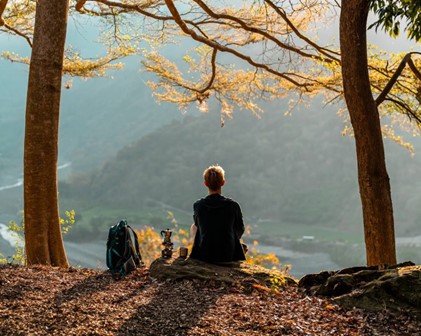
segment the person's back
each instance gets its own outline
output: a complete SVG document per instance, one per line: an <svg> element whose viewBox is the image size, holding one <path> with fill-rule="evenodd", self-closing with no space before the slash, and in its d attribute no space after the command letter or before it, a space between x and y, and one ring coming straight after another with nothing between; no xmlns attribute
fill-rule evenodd
<svg viewBox="0 0 421 336"><path fill-rule="evenodd" d="M191 230L195 232L195 237L192 252L189 257L212 263L245 260L244 252L240 242L240 238L244 232L244 225L241 210L239 204L233 200L225 197L221 195L221 189L225 182L223 169L218 166L210 166L204 173L205 185L209 190L209 195L201 199L194 203L194 223Z"/></svg>

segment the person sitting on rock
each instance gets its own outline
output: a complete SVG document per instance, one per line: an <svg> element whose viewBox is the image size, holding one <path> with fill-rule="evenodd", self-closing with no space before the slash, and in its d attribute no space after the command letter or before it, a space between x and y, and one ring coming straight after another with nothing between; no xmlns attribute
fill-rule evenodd
<svg viewBox="0 0 421 336"><path fill-rule="evenodd" d="M234 261L245 260L245 254L240 239L243 234L245 229L242 216L241 208L237 202L221 195L222 187L225 183L224 171L222 167L217 164L206 169L203 174L204 178L204 184L208 189L209 195L195 202L193 206L194 214L194 222L191 227L191 232L194 237L194 241L192 251L190 255L191 258L211 263L229 262Z"/></svg>

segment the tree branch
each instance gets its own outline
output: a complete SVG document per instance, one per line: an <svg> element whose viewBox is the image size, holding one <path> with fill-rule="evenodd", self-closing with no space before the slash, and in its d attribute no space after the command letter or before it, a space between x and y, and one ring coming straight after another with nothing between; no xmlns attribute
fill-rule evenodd
<svg viewBox="0 0 421 336"><path fill-rule="evenodd" d="M211 17L217 19L224 19L229 20L235 22L240 25L243 30L257 34L258 34L273 42L281 48L298 54L301 56L308 58L313 58L317 60L331 63L334 60L338 62L340 61L322 51L321 47L315 47L315 49L329 58L327 59L320 57L320 56L304 52L298 48L292 46L284 43L280 41L272 35L265 31L255 27L250 26L242 20L237 17L230 15L224 14L220 14L216 13L209 8L202 0L192 0L196 3ZM292 24L286 16L283 16L284 21L286 21L289 26ZM293 31L297 34L299 34L298 30ZM313 46L317 46L314 43L310 42Z"/></svg>
<svg viewBox="0 0 421 336"><path fill-rule="evenodd" d="M212 54L211 62L212 68L212 74L208 84L203 89L199 90L198 91L198 92L203 94L205 92L210 89L213 83L216 76L216 60L217 50L218 49L214 48Z"/></svg>
<svg viewBox="0 0 421 336"><path fill-rule="evenodd" d="M2 26L18 35L26 39L26 40L32 49L32 42L30 38L26 35L15 28L12 27L6 23L2 17L3 14L8 2L8 0L0 0L0 27L2 27Z"/></svg>
<svg viewBox="0 0 421 336"><path fill-rule="evenodd" d="M88 2L86 1L101 3L110 7L116 7L131 11L135 11L145 16L155 19L163 21L173 20L174 19L170 16L162 16L151 13L142 9L139 5L135 5L105 0L79 0L81 1ZM96 13L97 15L101 15L101 13Z"/></svg>
<svg viewBox="0 0 421 336"><path fill-rule="evenodd" d="M99 3L106 5L112 8L114 7L123 9L127 12L134 11L139 13L147 17L155 19L161 21L174 21L174 18L171 16L162 16L149 12L145 10L139 5L134 5L123 3L105 0L79 0L84 3L88 1ZM108 15L112 15L112 13L103 13L91 11L84 9L82 9L86 12L93 14L97 16ZM202 34L206 36L206 35L196 23L191 21L185 20L190 24L196 27Z"/></svg>
<svg viewBox="0 0 421 336"><path fill-rule="evenodd" d="M7 5L8 1L9 0L0 0L0 26L3 26L4 24L4 20L2 18L3 13Z"/></svg>
<svg viewBox="0 0 421 336"><path fill-rule="evenodd" d="M190 36L195 40L199 42L203 43L209 46L222 52L226 52L234 55L240 59L245 61L251 65L257 68L263 69L269 72L286 80L294 85L298 87L302 87L309 91L307 84L303 84L296 81L292 79L284 73L279 72L271 68L265 64L263 64L256 62L250 57L243 54L235 50L222 45L212 40L203 37L198 35L195 31L189 29L186 23L181 17L172 0L164 0L173 17L175 21L179 26L184 33Z"/></svg>
<svg viewBox="0 0 421 336"><path fill-rule="evenodd" d="M23 33L22 33L18 30L12 27L5 23L2 25L7 29L15 33L15 34L20 36L26 39L26 40L32 49L32 42L29 36L28 36Z"/></svg>
<svg viewBox="0 0 421 336"><path fill-rule="evenodd" d="M75 9L79 12L83 12L84 10L84 6L87 0L78 0L75 6Z"/></svg>
<svg viewBox="0 0 421 336"><path fill-rule="evenodd" d="M215 47L212 52L211 63L212 69L212 73L208 83L202 89L198 89L178 82L175 85L181 87L189 91L192 91L197 93L196 99L200 102L204 101L205 99L209 97L209 94L205 94L212 86L216 77L216 61L217 51L218 51Z"/></svg>
<svg viewBox="0 0 421 336"><path fill-rule="evenodd" d="M408 64L410 68L419 80L421 81L421 73L416 67L414 63L411 58L408 60Z"/></svg>
<svg viewBox="0 0 421 336"><path fill-rule="evenodd" d="M383 102L395 83L396 83L403 70L413 54L421 54L417 52L411 52L407 54L406 54L399 65L395 72L388 82L385 87L375 101L377 106L378 106ZM418 70L416 68L413 64L415 71L411 68L417 76L420 74Z"/></svg>
<svg viewBox="0 0 421 336"><path fill-rule="evenodd" d="M414 118L420 126L421 124L421 117L419 116L410 108L404 103L396 99L389 97L388 97L384 99L388 101L389 101L399 106L404 110L407 112L405 113L408 117L409 119Z"/></svg>
<svg viewBox="0 0 421 336"><path fill-rule="evenodd" d="M271 1L269 0L265 0L265 2L269 4L270 7L274 9L277 14L281 16L281 17L298 37L307 43L318 51L323 55L329 58L325 61L331 62L333 60L341 64L341 61L337 58L336 57L331 55L332 54L339 55L339 53L333 51L325 48L321 47L302 34L289 19L284 11L282 10Z"/></svg>

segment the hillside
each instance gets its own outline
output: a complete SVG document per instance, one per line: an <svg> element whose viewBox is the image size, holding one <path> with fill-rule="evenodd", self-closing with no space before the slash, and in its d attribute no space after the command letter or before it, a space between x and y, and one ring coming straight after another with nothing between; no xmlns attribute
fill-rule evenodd
<svg viewBox="0 0 421 336"><path fill-rule="evenodd" d="M102 78L86 81L75 79L71 89L63 91L60 126L60 164L72 163L65 173L79 173L97 169L107 160L114 156L119 149L172 120L180 117L180 113L173 106L166 104L158 106L152 97L150 89L144 84L146 77L140 74L135 60L128 60L125 71L111 73L115 78ZM0 155L0 183L14 182L18 174L22 172L21 163L23 153L24 119L26 95L27 67L20 65L13 65L4 61L0 65L0 72L8 77L11 81L0 83L0 90L6 99L2 102L0 121L0 140L2 144Z"/></svg>
<svg viewBox="0 0 421 336"><path fill-rule="evenodd" d="M135 210L156 208L177 209L190 215L192 202L205 194L201 175L204 168L213 163L220 163L226 170L228 180L223 192L241 203L247 223L270 223L274 225L308 225L316 227L328 227L360 234L362 219L357 184L356 167L353 138L341 136L342 123L332 109L319 109L316 103L311 110L294 112L290 117L283 117L281 106L267 106L265 115L259 120L246 113L239 113L221 129L218 111L196 117L189 116L161 128L118 152L114 159L106 163L103 168L88 176L76 176L60 190L66 204L83 204L80 209L82 217L84 210L95 207L110 209ZM416 207L409 208L421 199L416 191L419 156L412 158L405 150L386 140L397 222L398 235L405 236L421 232L420 222L421 214ZM78 203L70 201L78 198Z"/></svg>
<svg viewBox="0 0 421 336"><path fill-rule="evenodd" d="M122 70L107 71L107 77L91 79L63 77L63 83L71 83L63 86L61 102L60 123L59 165L72 163L60 173L62 179L73 173L77 174L97 169L121 148L174 119L180 118L180 114L175 106L168 104L158 105L152 96L152 92L145 83L151 79L149 75L140 71L139 57L128 57L121 61L126 65ZM24 134L26 96L29 66L0 59L0 95L1 99L0 114L0 185L15 183L22 173L23 140ZM69 21L67 45L80 53L82 57L93 58L104 55L107 47L97 41L101 25L96 18L82 19L73 17ZM0 53L4 51L15 52L22 56L30 56L30 49L26 41L20 37L14 38L3 33L0 37ZM5 211L0 208L0 213Z"/></svg>
<svg viewBox="0 0 421 336"><path fill-rule="evenodd" d="M60 125L59 162L59 179L64 180L73 174L82 174L97 170L108 160L112 159L118 150L177 118L181 118L181 114L174 106L166 104L158 105L154 100L148 87L144 84L145 76L140 74L135 60L129 60L124 72L113 72L114 78L103 78L88 80L75 79L71 89L63 91ZM25 117L26 86L28 71L26 66L0 61L0 73L9 80L0 82L0 93L2 100L0 108L0 213L8 218L5 224L11 219L20 220L18 213L23 207L22 186L10 187L22 183L23 170L22 166Z"/></svg>

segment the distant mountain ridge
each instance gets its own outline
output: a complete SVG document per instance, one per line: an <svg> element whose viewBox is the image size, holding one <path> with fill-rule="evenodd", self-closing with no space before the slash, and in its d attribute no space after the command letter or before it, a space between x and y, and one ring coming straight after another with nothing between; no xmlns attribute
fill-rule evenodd
<svg viewBox="0 0 421 336"><path fill-rule="evenodd" d="M75 79L71 89L63 90L61 103L59 157L59 166L68 166L58 171L60 180L65 180L72 175L79 175L98 170L107 161L113 158L118 150L175 119L181 119L182 115L175 105L156 103L149 88L145 84L146 74L140 74L135 60L128 60L126 68L111 74L114 78L109 77L87 80ZM1 188L17 185L23 176L23 153L26 95L28 70L27 66L0 60L0 95L1 99L0 112L0 214L4 214L9 219L20 220L19 211L23 209L22 185L13 188Z"/></svg>

